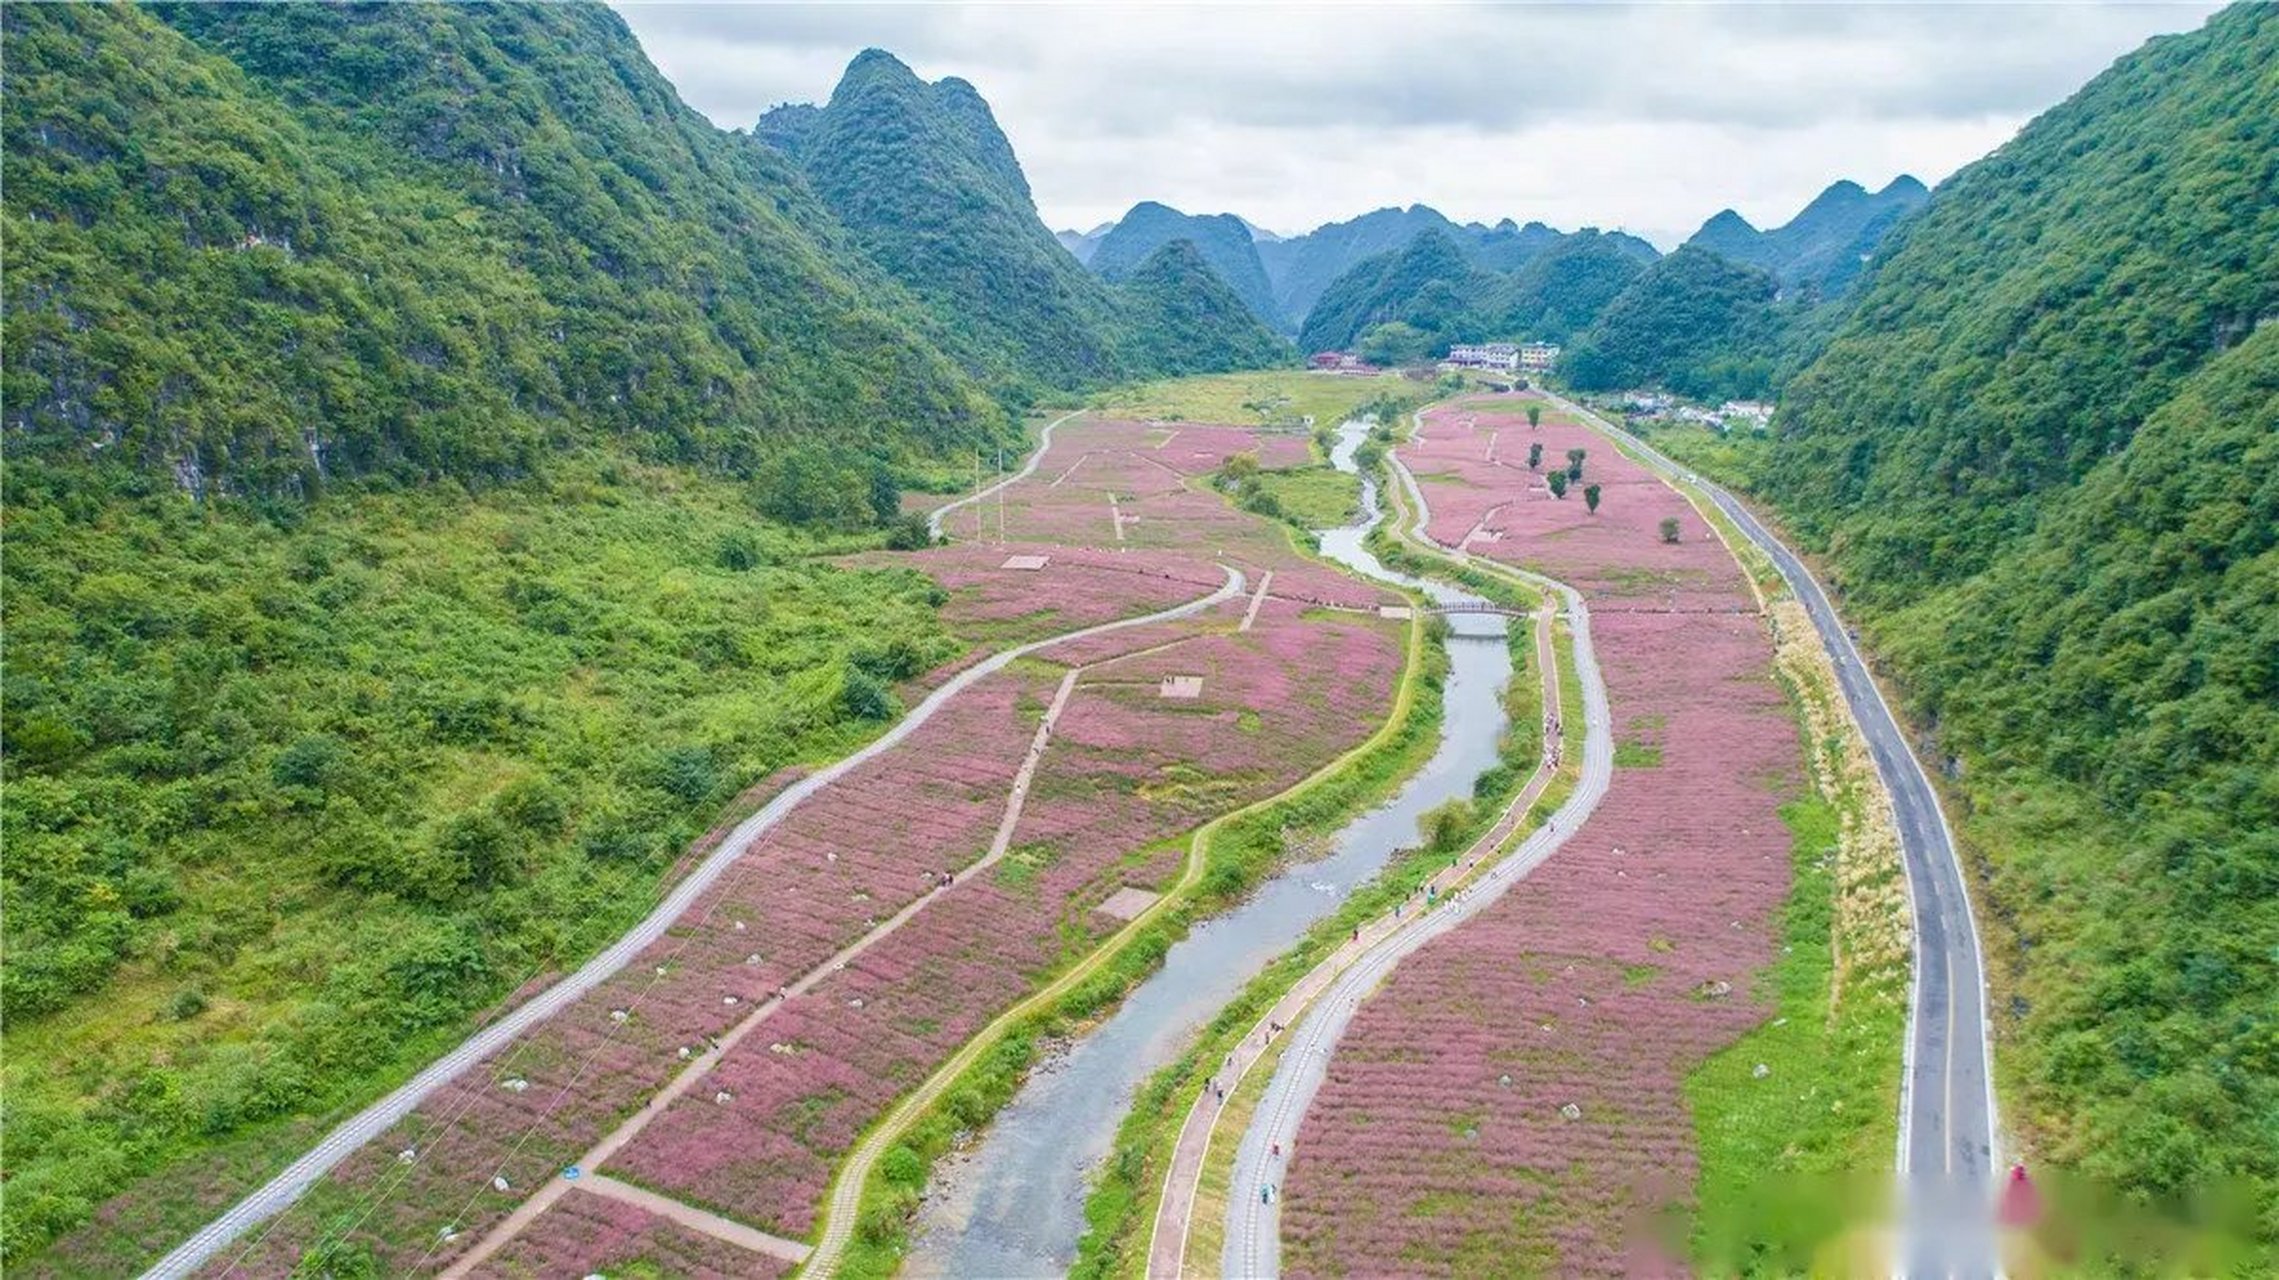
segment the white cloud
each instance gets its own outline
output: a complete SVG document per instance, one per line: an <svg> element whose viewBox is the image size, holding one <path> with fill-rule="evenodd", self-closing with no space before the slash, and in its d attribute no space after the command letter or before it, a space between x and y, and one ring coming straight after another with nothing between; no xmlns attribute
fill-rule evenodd
<svg viewBox="0 0 2279 1280"><path fill-rule="evenodd" d="M1933 183L1987 150L2151 34L2195 27L2216 5L1442 5L1399 7L1135 4L1079 7L1006 3L974 5L619 5L620 11L685 98L725 127L746 126L770 104L825 99L847 60L866 45L889 49L925 77L964 76L988 98L1013 142L1049 224L1089 227L1149 198L1197 212L1228 211L1291 232L1388 204L1429 203L1454 217L1627 227L1668 243L1727 205L1762 224L1778 224L1831 181L1846 176L1873 187L1904 171Z"/></svg>

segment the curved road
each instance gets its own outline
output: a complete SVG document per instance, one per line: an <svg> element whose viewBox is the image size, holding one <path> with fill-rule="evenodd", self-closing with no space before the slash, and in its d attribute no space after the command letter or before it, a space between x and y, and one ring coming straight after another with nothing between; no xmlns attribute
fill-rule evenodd
<svg viewBox="0 0 2279 1280"><path fill-rule="evenodd" d="M1839 683L1894 805L1914 917L1913 981L1896 1160L1908 1214L1898 1267L1907 1276L1989 1277L2000 1272L1992 1219L1997 1114L1993 1095L1984 970L1967 884L1936 792L1826 594L1804 564L1735 497L1588 410L1547 392L1546 397L1616 441L1669 479L1681 478L1707 496L1775 565L1808 613L1834 661Z"/></svg>
<svg viewBox="0 0 2279 1280"><path fill-rule="evenodd" d="M1029 653L1064 642L1193 615L1241 594L1246 581L1239 571L1227 567L1225 584L1207 596L1153 614L1095 625L1004 650L952 677L869 745L795 783L741 823L638 924L580 968L473 1035L404 1084L332 1130L319 1144L163 1257L146 1272L144 1280L171 1280L191 1274L252 1226L284 1210L330 1169L367 1142L374 1140L452 1078L498 1052L528 1028L568 1006L625 967L669 929L742 855L749 845L808 797L903 741L958 694Z"/></svg>
<svg viewBox="0 0 2279 1280"><path fill-rule="evenodd" d="M1573 639L1574 664L1582 687L1586 729L1581 779L1549 823L1527 837L1518 848L1436 909L1416 927L1390 935L1354 962L1287 1033L1291 1038L1236 1153L1221 1274L1260 1278L1279 1274L1279 1195L1261 1195L1268 1186L1278 1186L1299 1124L1325 1078L1329 1055L1362 1002L1406 956L1470 919L1521 880L1565 842L1595 808L1611 781L1613 749L1608 701L1590 639L1589 614L1578 593L1562 583L1500 564L1502 568L1560 595ZM1428 511L1417 483L1396 454L1386 455L1417 517L1413 528L1422 531ZM1401 532L1446 552L1424 534ZM1272 1154L1277 1143L1285 1154Z"/></svg>

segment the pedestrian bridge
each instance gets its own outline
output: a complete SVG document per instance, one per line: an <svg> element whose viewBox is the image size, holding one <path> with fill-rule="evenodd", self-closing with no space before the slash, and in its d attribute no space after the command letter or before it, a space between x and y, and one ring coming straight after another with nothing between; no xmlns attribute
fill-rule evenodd
<svg viewBox="0 0 2279 1280"><path fill-rule="evenodd" d="M1483 601L1429 606L1420 611L1427 615L1449 616L1454 615L1493 615L1511 618L1532 618L1536 611L1491 604Z"/></svg>

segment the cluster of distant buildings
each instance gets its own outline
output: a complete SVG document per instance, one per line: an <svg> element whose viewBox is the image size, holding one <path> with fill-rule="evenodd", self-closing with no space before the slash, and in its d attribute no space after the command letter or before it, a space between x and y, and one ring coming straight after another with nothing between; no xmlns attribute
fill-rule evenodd
<svg viewBox="0 0 2279 1280"><path fill-rule="evenodd" d="M1456 368L1467 368L1519 373L1547 373L1561 352L1559 345L1542 342L1493 342L1473 344L1458 343L1452 346L1444 364Z"/></svg>
<svg viewBox="0 0 2279 1280"><path fill-rule="evenodd" d="M1622 396L1619 406L1624 413L1635 417L1661 419L1702 426L1721 433L1737 428L1764 430L1769 424L1775 408L1771 403L1749 400L1728 400L1713 409L1679 402L1675 397L1665 393L1634 391Z"/></svg>
<svg viewBox="0 0 2279 1280"><path fill-rule="evenodd" d="M1439 365L1442 370L1471 369L1510 373L1548 373L1562 350L1557 344L1538 342L1514 343L1456 343ZM1376 368L1356 355L1338 350L1313 353L1308 360L1309 368L1319 371L1354 373L1375 373Z"/></svg>

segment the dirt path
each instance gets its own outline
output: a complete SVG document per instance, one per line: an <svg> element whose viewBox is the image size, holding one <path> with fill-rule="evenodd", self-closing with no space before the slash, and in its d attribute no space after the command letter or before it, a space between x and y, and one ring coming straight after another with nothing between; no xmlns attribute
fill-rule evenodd
<svg viewBox="0 0 2279 1280"><path fill-rule="evenodd" d="M1217 1136L1224 1094L1232 1094L1274 1042L1273 1026L1293 1027L1318 996L1358 960L1401 929L1414 927L1425 916L1420 911L1385 914L1371 921L1308 972L1253 1027L1198 1096L1183 1125L1167 1169L1151 1235L1147 1271L1150 1280L1175 1280L1185 1272L1187 1248L1201 1176ZM1556 775L1557 767L1547 752L1533 775L1490 830L1477 839L1453 867L1429 883L1442 894L1460 887L1507 840ZM1547 748L1558 740L1551 730L1561 715L1558 669L1551 629L1552 613L1547 608L1536 616L1535 650L1544 696L1544 742Z"/></svg>
<svg viewBox="0 0 2279 1280"><path fill-rule="evenodd" d="M798 1263L803 1262L812 1250L804 1243L773 1236L720 1216L604 1175L590 1174L577 1184L580 1191L630 1204L695 1231L751 1251Z"/></svg>

